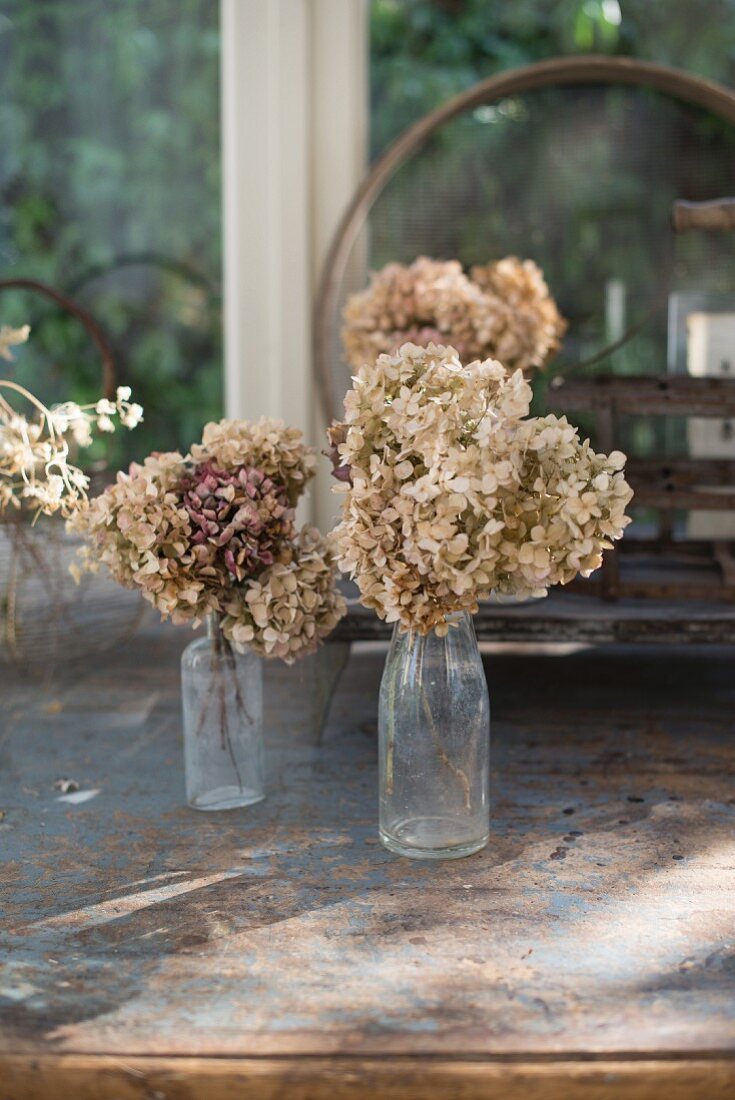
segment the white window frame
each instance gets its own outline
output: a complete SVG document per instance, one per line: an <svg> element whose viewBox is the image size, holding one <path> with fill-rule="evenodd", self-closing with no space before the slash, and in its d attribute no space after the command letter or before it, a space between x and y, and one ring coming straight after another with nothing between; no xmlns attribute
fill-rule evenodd
<svg viewBox="0 0 735 1100"><path fill-rule="evenodd" d="M227 416L240 417L277 416L302 429L311 442L321 444L324 426L315 389L311 350L312 303L319 270L335 227L364 172L367 159L368 111L368 0L221 0L221 43L225 385ZM324 469L306 517L328 528L334 512Z"/></svg>

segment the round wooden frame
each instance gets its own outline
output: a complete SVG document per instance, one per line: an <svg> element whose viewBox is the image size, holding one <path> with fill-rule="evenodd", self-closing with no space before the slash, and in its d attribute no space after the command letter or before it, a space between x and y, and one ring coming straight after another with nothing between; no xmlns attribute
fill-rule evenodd
<svg viewBox="0 0 735 1100"><path fill-rule="evenodd" d="M735 125L735 93L724 86L667 66L624 58L591 55L547 60L508 71L483 80L425 116L398 137L373 166L356 192L336 231L324 264L315 304L313 330L313 363L323 409L328 421L339 415L333 404L327 357L330 337L329 327L341 283L351 250L375 200L408 155L416 151L439 126L471 108L492 103L508 96L547 87L592 84L615 84L646 87L665 93L686 103L704 108Z"/></svg>

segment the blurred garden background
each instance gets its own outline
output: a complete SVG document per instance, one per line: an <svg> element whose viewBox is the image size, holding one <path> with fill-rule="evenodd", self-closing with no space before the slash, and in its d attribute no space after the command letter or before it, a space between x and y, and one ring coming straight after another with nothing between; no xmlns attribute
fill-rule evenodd
<svg viewBox="0 0 735 1100"><path fill-rule="evenodd" d="M704 200L730 193L735 172L735 130L711 112L644 88L588 86L554 87L514 95L466 111L436 129L429 140L397 169L370 210L367 246L368 267L375 269L392 260L409 262L419 253L460 260L466 268L512 253L539 263L569 325L561 354L534 383L536 412L544 412L546 388L556 373L658 374L687 370L686 315L690 309L732 310L735 290L731 236L698 233L678 236L671 231L671 208L676 199ZM486 78L544 59L592 54L654 62L731 86L735 75L735 2L682 0L657 5L642 0L516 0L510 5L476 0L373 0L371 7L371 158L380 157L398 135L432 110ZM631 454L688 453L689 443L685 418L628 418L623 422L617 443ZM595 439L595 416L575 413L574 421ZM633 336L611 355L601 354L635 329Z"/></svg>
<svg viewBox="0 0 735 1100"><path fill-rule="evenodd" d="M205 421L222 413L219 12L212 0L5 0L0 5L0 279L37 279L77 299L98 319L112 342L120 376L147 410L144 427L113 445L128 449L115 458L142 456L153 448L188 447ZM483 77L543 58L594 52L657 61L732 85L735 74L735 0L512 0L372 0L367 9L370 25L370 156L375 160L402 131L429 110ZM19 355L15 374L50 400L63 394L84 401L99 391L99 359L78 322L26 291L3 291L0 316L4 323L32 322L31 344ZM493 132L504 159L495 181L485 173L479 183L498 223L505 225L518 174L525 174L524 201L545 210L545 179L524 160L541 123L523 114L523 105L507 104L505 113L476 115L467 124L449 126L439 140L443 179L455 196L463 177L479 185L466 166L478 131ZM561 308L578 312L579 323L570 352L582 355L606 334L592 331L584 344L585 305L567 300L568 288L591 282L584 260L607 246L594 230L596 208L583 172L572 162L566 174L571 198L580 211L579 239L567 250L547 222L547 240L529 236L527 219L507 226L507 244L541 261L552 283L559 281ZM627 280L629 297L644 283L648 295L660 260L631 223L617 253L595 270L597 297L611 278ZM413 259L417 228L406 212L377 224L370 245L370 267L392 259ZM635 205L652 182L623 158L609 165L611 202ZM462 261L491 260L492 231L467 219ZM393 210L405 210L417 178L410 169L393 183ZM643 341L621 361L621 369L637 369L653 354ZM434 255L444 255L457 235L438 226ZM718 182L722 158L698 180L703 192ZM662 212L682 181L672 178L657 198ZM710 123L694 114L689 119L697 142ZM651 172L668 173L670 164L655 162ZM717 274L711 289L723 291Z"/></svg>
<svg viewBox="0 0 735 1100"><path fill-rule="evenodd" d="M392 139L424 113L479 80L500 71L555 56L596 53L639 58L682 68L692 73L731 85L735 82L735 0L667 0L662 4L649 0L513 0L505 3L492 0L371 0L371 151L374 158Z"/></svg>
<svg viewBox="0 0 735 1100"><path fill-rule="evenodd" d="M0 4L0 112L3 155L0 161L0 278L35 278L75 298L97 318L113 345L121 382L131 384L136 399L145 406L145 424L127 438L112 441L136 456L189 443L222 406L221 265L218 5L210 0L8 0ZM18 355L18 371L45 398L92 399L100 390L100 359L78 322L29 292L3 291L0 302L4 323L32 322L31 342Z"/></svg>

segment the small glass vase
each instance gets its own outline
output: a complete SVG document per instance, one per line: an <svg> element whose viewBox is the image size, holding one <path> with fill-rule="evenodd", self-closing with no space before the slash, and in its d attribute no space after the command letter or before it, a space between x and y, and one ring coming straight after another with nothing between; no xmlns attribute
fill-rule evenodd
<svg viewBox="0 0 735 1100"><path fill-rule="evenodd" d="M400 633L396 625L381 682L379 712L380 837L384 845L393 852L413 858L434 859L460 858L477 852L487 844L489 829L489 695L472 619L468 612L451 616L449 632L442 638L433 633L423 636L411 631Z"/></svg>
<svg viewBox="0 0 735 1100"><path fill-rule="evenodd" d="M239 653L223 636L217 616L208 618L207 637L196 638L182 654L182 691L187 805L197 810L223 810L257 803L265 797L265 777L263 731L262 660L251 652Z"/></svg>

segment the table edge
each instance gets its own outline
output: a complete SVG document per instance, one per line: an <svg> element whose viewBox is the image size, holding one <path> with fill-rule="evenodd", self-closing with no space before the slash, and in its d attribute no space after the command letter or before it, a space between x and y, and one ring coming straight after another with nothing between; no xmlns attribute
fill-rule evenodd
<svg viewBox="0 0 735 1100"><path fill-rule="evenodd" d="M356 1056L211 1057L78 1054L0 1054L0 1093L4 1100L56 1100L61 1096L74 1096L76 1100L149 1100L153 1096L172 1100L229 1100L241 1094L251 1100L276 1100L287 1095L290 1100L384 1100L446 1100L447 1095L460 1100L595 1100L647 1100L664 1095L671 1100L730 1100L735 1093L735 1052L727 1055L701 1056L676 1055L652 1058L643 1056L602 1057L588 1056L535 1059L525 1056L506 1058L466 1058L411 1056L376 1057Z"/></svg>

